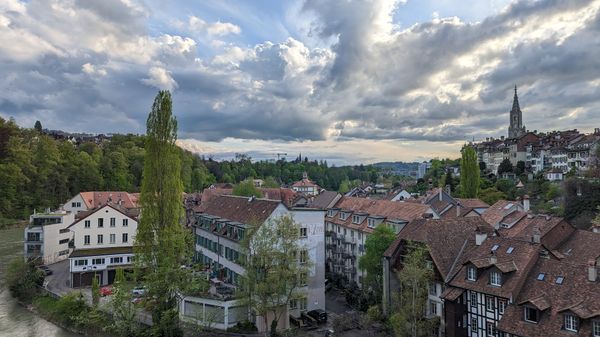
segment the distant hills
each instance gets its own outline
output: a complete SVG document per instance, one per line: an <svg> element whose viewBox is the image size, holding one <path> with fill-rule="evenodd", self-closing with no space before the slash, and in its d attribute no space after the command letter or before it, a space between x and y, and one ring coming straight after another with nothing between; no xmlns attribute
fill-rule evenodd
<svg viewBox="0 0 600 337"><path fill-rule="evenodd" d="M419 163L417 162L404 162L398 161L400 162L381 162L373 164L373 166L378 168L385 172L392 174L398 175L409 176L415 177L417 172Z"/></svg>

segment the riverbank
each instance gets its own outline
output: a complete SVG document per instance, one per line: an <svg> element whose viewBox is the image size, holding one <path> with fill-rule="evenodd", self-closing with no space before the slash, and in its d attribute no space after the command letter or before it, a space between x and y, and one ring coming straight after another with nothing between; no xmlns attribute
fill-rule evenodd
<svg viewBox="0 0 600 337"><path fill-rule="evenodd" d="M0 218L0 230L4 230L16 228L22 228L26 226L28 222L26 221L28 220L20 220L12 219Z"/></svg>

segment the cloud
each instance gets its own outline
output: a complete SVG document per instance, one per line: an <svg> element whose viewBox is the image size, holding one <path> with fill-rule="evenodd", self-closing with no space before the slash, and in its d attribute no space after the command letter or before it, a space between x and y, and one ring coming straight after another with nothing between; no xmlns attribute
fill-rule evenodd
<svg viewBox="0 0 600 337"><path fill-rule="evenodd" d="M459 147L462 141L506 134L513 85L518 84L525 124L531 129L577 128L588 131L600 122L600 58L600 1L517 1L477 22L468 22L459 17L436 16L429 21L403 27L393 19L407 7L401 1L381 0L332 1L304 0L273 29L274 39L249 44L247 23L261 24L259 19L243 21L226 10L222 20L207 19L190 10L181 18L150 1L149 6L134 0L87 1L33 0L26 2L7 0L0 7L0 116L14 116L20 124L31 126L37 118L50 128L92 132L143 132L145 119L157 89L174 90L174 112L180 122L180 137L210 144L213 153L233 153L251 143L259 153L268 153L272 143L284 152L314 146L323 154L370 161L377 156L420 156L409 146L425 146L420 152L435 155ZM296 25L289 37L277 38L285 28ZM359 143L369 144L359 148L369 154L355 154ZM247 13L249 17L268 19L258 13Z"/></svg>

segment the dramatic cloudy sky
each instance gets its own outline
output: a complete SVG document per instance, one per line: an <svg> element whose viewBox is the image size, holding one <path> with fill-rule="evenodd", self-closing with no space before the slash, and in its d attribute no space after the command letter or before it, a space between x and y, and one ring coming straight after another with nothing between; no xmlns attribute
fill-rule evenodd
<svg viewBox="0 0 600 337"><path fill-rule="evenodd" d="M178 119L180 144L190 150L222 157L244 151L257 158L274 158L274 152L288 152L292 158L299 153L341 164L395 160L419 160L436 156L455 156L463 141L505 135L514 84L518 85L525 123L530 130L578 128L587 132L600 125L600 1L414 0L288 0L216 0L212 1L114 0L1 0L0 5L0 116L14 117L21 126L32 126L38 118L46 128L98 133L144 133L147 114L157 89L171 89L174 99L174 112Z"/></svg>

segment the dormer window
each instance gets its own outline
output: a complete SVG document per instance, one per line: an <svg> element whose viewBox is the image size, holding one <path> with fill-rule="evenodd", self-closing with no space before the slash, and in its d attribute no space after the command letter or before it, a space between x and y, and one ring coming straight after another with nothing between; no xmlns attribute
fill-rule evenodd
<svg viewBox="0 0 600 337"><path fill-rule="evenodd" d="M360 216L354 215L353 214L352 221L355 224L360 224Z"/></svg>
<svg viewBox="0 0 600 337"><path fill-rule="evenodd" d="M578 318L575 316L571 314L565 314L564 319L564 326L565 330L569 331L576 332L578 331L579 323Z"/></svg>
<svg viewBox="0 0 600 337"><path fill-rule="evenodd" d="M537 309L530 307L524 307L524 320L527 322L534 323L538 323L539 321L539 312Z"/></svg>
<svg viewBox="0 0 600 337"><path fill-rule="evenodd" d="M501 274L497 271L492 271L490 274L490 284L494 286L501 286Z"/></svg>
<svg viewBox="0 0 600 337"><path fill-rule="evenodd" d="M592 333L593 337L600 337L600 321L593 321L592 324Z"/></svg>
<svg viewBox="0 0 600 337"><path fill-rule="evenodd" d="M476 281L477 277L477 271L475 267L473 266L469 266L467 270L467 280L472 281Z"/></svg>
<svg viewBox="0 0 600 337"><path fill-rule="evenodd" d="M374 228L375 226L375 219L373 219L369 218L368 221L368 227L370 228Z"/></svg>
<svg viewBox="0 0 600 337"><path fill-rule="evenodd" d="M345 212L341 212L340 215L340 219L342 220L346 220L348 218L349 214L350 213Z"/></svg>

